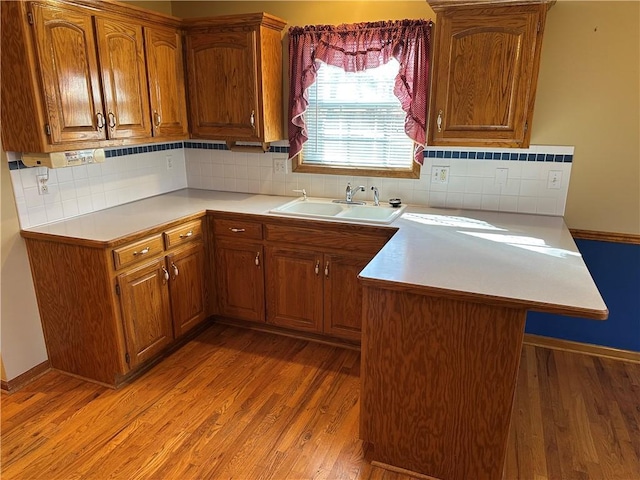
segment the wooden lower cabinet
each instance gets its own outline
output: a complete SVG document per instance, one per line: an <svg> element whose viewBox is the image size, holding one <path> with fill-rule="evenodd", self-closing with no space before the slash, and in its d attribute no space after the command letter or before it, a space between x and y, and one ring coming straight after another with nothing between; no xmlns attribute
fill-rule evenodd
<svg viewBox="0 0 640 480"><path fill-rule="evenodd" d="M205 251L203 243L198 243L192 246L170 253L166 258L168 268L170 276L169 289L171 308L171 314L173 321L173 331L175 338L179 338L187 332L204 321L207 316L206 306L205 269Z"/></svg>
<svg viewBox="0 0 640 480"><path fill-rule="evenodd" d="M361 337L362 315L362 287L357 277L372 258L372 255L360 255L359 254L325 254L324 259L327 270L324 281L324 333L333 336L359 342Z"/></svg>
<svg viewBox="0 0 640 480"><path fill-rule="evenodd" d="M227 317L256 322L265 322L265 307L263 261L263 247L261 243L253 242L245 242L228 239L217 239L215 246L217 290L220 314Z"/></svg>
<svg viewBox="0 0 640 480"><path fill-rule="evenodd" d="M272 247L266 247L267 277L267 322L276 325L300 330L321 333L323 325L323 285L324 271L323 254L319 252L299 250L294 248Z"/></svg>
<svg viewBox="0 0 640 480"><path fill-rule="evenodd" d="M161 352L173 339L173 333L171 311L164 258L159 258L117 276L120 290L122 313L127 349L127 357L129 366L133 368Z"/></svg>

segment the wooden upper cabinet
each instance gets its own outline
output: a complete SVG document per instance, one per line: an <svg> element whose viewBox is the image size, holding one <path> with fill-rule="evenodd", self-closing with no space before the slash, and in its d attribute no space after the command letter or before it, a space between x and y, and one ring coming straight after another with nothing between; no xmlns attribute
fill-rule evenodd
<svg viewBox="0 0 640 480"><path fill-rule="evenodd" d="M178 137L185 138L188 134L188 126L184 77L184 70L181 35L176 29L157 27L144 27L149 92L152 114L152 127L154 137Z"/></svg>
<svg viewBox="0 0 640 480"><path fill-rule="evenodd" d="M50 142L56 144L90 140L102 140L106 138L106 122L102 105L102 93L100 87L100 78L93 29L92 16L83 12L65 8L40 4L33 4L31 10L34 26L34 37L41 74L42 86L45 100L44 105L48 119L46 128L50 133Z"/></svg>
<svg viewBox="0 0 640 480"><path fill-rule="evenodd" d="M106 120L109 139L144 137L151 137L150 111L144 51L144 43L142 27L128 21L108 18L96 17L95 22L104 96Z"/></svg>
<svg viewBox="0 0 640 480"><path fill-rule="evenodd" d="M553 2L548 0L491 2L486 0L460 1L431 0L430 4L437 14L435 30L429 128L429 145L462 145L511 147L526 148L529 144L543 33L547 10Z"/></svg>
<svg viewBox="0 0 640 480"><path fill-rule="evenodd" d="M191 137L225 140L233 144L237 141L266 143L284 139L282 92L282 55L281 32L287 22L263 13L250 15L239 15L201 19L186 20L186 56L191 129Z"/></svg>

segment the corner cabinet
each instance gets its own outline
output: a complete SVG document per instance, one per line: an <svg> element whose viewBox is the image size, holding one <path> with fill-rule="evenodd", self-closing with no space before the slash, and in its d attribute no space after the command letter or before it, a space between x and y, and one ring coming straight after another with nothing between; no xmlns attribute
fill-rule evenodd
<svg viewBox="0 0 640 480"><path fill-rule="evenodd" d="M187 128L183 68L178 19L129 9L123 5L104 2L91 8L81 2L42 1L38 2L4 2L0 5L2 21L2 137L4 150L28 152L47 152L148 142L161 136L165 138L187 138ZM169 126L180 123L180 128L161 129L163 117ZM169 45L169 49L159 50L160 44Z"/></svg>
<svg viewBox="0 0 640 480"><path fill-rule="evenodd" d="M118 386L188 337L188 333L204 322L210 313L205 269L206 257L204 220L197 218L152 231L141 237L119 239L113 244L76 239L63 239L42 234L24 232L49 359L53 368L111 386Z"/></svg>
<svg viewBox="0 0 640 480"><path fill-rule="evenodd" d="M265 151L270 142L284 139L284 128L282 82L282 31L287 22L265 13L246 15L238 15L201 19L186 20L186 58L190 114L191 137L196 138L225 140L232 149L239 142L258 142Z"/></svg>
<svg viewBox="0 0 640 480"><path fill-rule="evenodd" d="M446 145L493 146L525 148L529 146L543 34L547 11L556 0L427 0L437 15L435 27L428 144L433 145Z"/></svg>

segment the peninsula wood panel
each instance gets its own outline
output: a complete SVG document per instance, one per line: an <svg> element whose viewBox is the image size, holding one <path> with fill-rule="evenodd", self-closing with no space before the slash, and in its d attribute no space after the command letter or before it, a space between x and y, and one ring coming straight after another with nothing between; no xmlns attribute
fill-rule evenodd
<svg viewBox="0 0 640 480"><path fill-rule="evenodd" d="M121 328L116 310L117 306L111 293L113 289L106 266L109 262L106 250L44 241L27 238L26 242L48 355L52 367L107 384L113 384L114 377L127 371L123 351Z"/></svg>
<svg viewBox="0 0 640 480"><path fill-rule="evenodd" d="M363 302L361 438L372 445L372 460L445 480L501 479L506 452L511 412L521 350L526 311L393 291L364 286Z"/></svg>

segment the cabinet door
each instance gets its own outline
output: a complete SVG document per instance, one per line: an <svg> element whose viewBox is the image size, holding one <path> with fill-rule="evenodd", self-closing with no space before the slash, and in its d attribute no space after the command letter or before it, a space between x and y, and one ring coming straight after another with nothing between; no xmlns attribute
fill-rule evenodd
<svg viewBox="0 0 640 480"><path fill-rule="evenodd" d="M151 137L150 112L143 42L142 26L127 22L97 17L95 21L103 86L108 134L110 139L138 138Z"/></svg>
<svg viewBox="0 0 640 480"><path fill-rule="evenodd" d="M128 365L132 368L157 354L165 348L173 339L172 330L170 304L164 265L164 258L160 258L117 276L120 288L122 312L127 348L130 359Z"/></svg>
<svg viewBox="0 0 640 480"><path fill-rule="evenodd" d="M265 321L263 258L263 248L261 244L237 242L217 239L215 247L216 274L219 304L219 308L221 315L237 319L261 322Z"/></svg>
<svg viewBox="0 0 640 480"><path fill-rule="evenodd" d="M90 140L105 140L106 133L95 41L91 16L76 10L41 4L31 4L34 26L34 35L41 75L45 109L50 132L50 143L57 144Z"/></svg>
<svg viewBox="0 0 640 480"><path fill-rule="evenodd" d="M152 114L152 120L153 136L158 137L186 137L188 133L184 78L184 71L181 36L176 30L158 27L144 27L148 82Z"/></svg>
<svg viewBox="0 0 640 480"><path fill-rule="evenodd" d="M362 320L362 288L357 278L358 275L371 259L369 256L331 254L325 254L324 307L324 333L330 335L351 340L360 341Z"/></svg>
<svg viewBox="0 0 640 480"><path fill-rule="evenodd" d="M323 304L323 255L317 252L277 247L267 247L267 322L277 325L305 331L322 332Z"/></svg>
<svg viewBox="0 0 640 480"><path fill-rule="evenodd" d="M198 243L177 251L167 255L167 264L170 276L169 290L174 331L174 337L179 337L203 321L206 317L205 300L204 247L202 243Z"/></svg>
<svg viewBox="0 0 640 480"><path fill-rule="evenodd" d="M222 31L211 33L193 33L186 36L189 98L192 134L214 138L235 139L253 141L260 140L262 133L261 117L258 102L256 39L256 31Z"/></svg>
<svg viewBox="0 0 640 480"><path fill-rule="evenodd" d="M459 11L452 9L438 15L436 25L433 87L430 117L430 145L490 145L520 147L528 147L530 135L529 124L531 120L537 80L539 59L546 5L487 7Z"/></svg>

